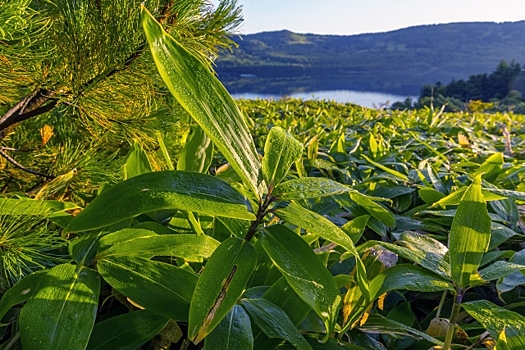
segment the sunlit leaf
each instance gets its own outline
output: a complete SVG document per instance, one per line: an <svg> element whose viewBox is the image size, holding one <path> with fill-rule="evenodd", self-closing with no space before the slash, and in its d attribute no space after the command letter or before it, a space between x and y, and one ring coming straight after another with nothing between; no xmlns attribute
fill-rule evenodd
<svg viewBox="0 0 525 350"><path fill-rule="evenodd" d="M195 57L172 37L164 31L162 27L143 6L142 11L142 22L148 43L159 72L170 91L179 102L206 133L242 179L245 185L255 193L259 193L260 171L261 166L255 147L244 118L231 96L217 78L199 59Z"/></svg>
<svg viewBox="0 0 525 350"><path fill-rule="evenodd" d="M228 184L212 176L193 172L175 171L163 171L140 175L118 184L105 191L95 198L81 213L77 215L67 228L67 232L74 232L90 230L103 227L143 213L164 209L175 209L196 212L213 216L223 216L249 220L255 219L255 215L249 212L246 203L245 198Z"/></svg>
<svg viewBox="0 0 525 350"><path fill-rule="evenodd" d="M279 127L273 127L268 134L264 148L264 155L262 163L262 173L267 185L275 185L279 184L289 170L292 164L301 157L303 148L301 143L283 129Z"/></svg>
<svg viewBox="0 0 525 350"><path fill-rule="evenodd" d="M36 291L22 309L20 316L20 335L23 347L29 349L55 350L60 349L85 350L93 328L98 307L98 298L100 290L100 277L97 272L89 268L67 264L63 264L50 269L42 278Z"/></svg>
<svg viewBox="0 0 525 350"><path fill-rule="evenodd" d="M198 280L191 302L188 327L188 338L197 344L205 338L220 322L228 313L235 304L241 295L249 278L255 267L257 259L257 253L250 243L236 237L231 237L224 241L212 254Z"/></svg>
<svg viewBox="0 0 525 350"><path fill-rule="evenodd" d="M449 236L449 258L451 269L451 277L457 284L459 288L464 288L470 285L470 281L477 275L477 270L481 261L483 254L487 251L490 240L491 230L491 222L481 190L481 176L478 176L469 187L462 198L453 221Z"/></svg>

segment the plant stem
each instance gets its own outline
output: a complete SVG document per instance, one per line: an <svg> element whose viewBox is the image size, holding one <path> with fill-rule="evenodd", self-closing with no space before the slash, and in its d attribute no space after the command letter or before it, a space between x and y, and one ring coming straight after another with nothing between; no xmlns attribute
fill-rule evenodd
<svg viewBox="0 0 525 350"><path fill-rule="evenodd" d="M274 202L277 198L272 196L273 187L271 184L268 188L268 192L264 201L260 202L258 210L256 215L256 219L252 222L248 231L244 239L248 242L252 239L256 232L259 225L262 221L268 212L268 208L272 202Z"/></svg>
<svg viewBox="0 0 525 350"><path fill-rule="evenodd" d="M456 320L459 314L463 297L464 295L464 290L461 289L457 292L449 321L449 327L445 339L443 349L446 350L450 350L455 328Z"/></svg>
<svg viewBox="0 0 525 350"><path fill-rule="evenodd" d="M436 319L440 319L439 318L441 314L442 308L446 298L446 296L448 293L448 291L446 290L444 290L438 307L438 309L436 313Z"/></svg>
<svg viewBox="0 0 525 350"><path fill-rule="evenodd" d="M8 350L12 348L15 343L16 343L20 336L20 332L17 332L6 346L4 349L4 350Z"/></svg>

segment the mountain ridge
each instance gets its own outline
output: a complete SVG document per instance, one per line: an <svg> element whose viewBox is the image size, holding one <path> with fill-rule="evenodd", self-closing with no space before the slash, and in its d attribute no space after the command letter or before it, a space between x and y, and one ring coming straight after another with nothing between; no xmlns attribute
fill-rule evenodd
<svg viewBox="0 0 525 350"><path fill-rule="evenodd" d="M244 35L240 38L233 38L239 47L231 52L223 51L215 63L219 76L237 76L241 74L251 74L259 77L272 76L330 75L355 74L373 72L387 72L404 73L421 76L421 82L433 83L439 80L446 82L454 78L459 79L475 74L491 72L501 60L514 61L525 64L525 20L514 22L461 22L412 26L385 32L344 35L299 34L288 30L272 31Z"/></svg>

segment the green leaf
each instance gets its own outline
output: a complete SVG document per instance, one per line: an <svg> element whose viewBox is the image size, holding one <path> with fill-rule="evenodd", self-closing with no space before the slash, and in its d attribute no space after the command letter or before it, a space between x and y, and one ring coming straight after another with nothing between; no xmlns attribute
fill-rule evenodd
<svg viewBox="0 0 525 350"><path fill-rule="evenodd" d="M146 173L152 172L153 170L146 153L139 143L135 141L130 149L128 153L126 162L123 169L124 171L124 180Z"/></svg>
<svg viewBox="0 0 525 350"><path fill-rule="evenodd" d="M405 181L410 181L408 177L405 175L399 172L374 161L362 153L362 157L366 159L369 163L384 171L400 180Z"/></svg>
<svg viewBox="0 0 525 350"><path fill-rule="evenodd" d="M517 286L525 285L525 277L523 273L519 272L515 272L508 275L501 280L497 282L497 288L499 294L503 293L508 292L513 289ZM521 265L525 265L525 249L523 249L514 253L508 262Z"/></svg>
<svg viewBox="0 0 525 350"><path fill-rule="evenodd" d="M264 156L262 162L262 173L267 185L277 186L286 175L293 163L301 158L303 147L301 143L294 138L286 131L279 127L273 127L267 136L264 148Z"/></svg>
<svg viewBox="0 0 525 350"><path fill-rule="evenodd" d="M387 226L391 227L395 227L396 223L395 219L392 213L380 205L371 200L370 197L363 194L357 191L351 191L350 196L351 200L361 206L373 217L377 219Z"/></svg>
<svg viewBox="0 0 525 350"><path fill-rule="evenodd" d="M276 186L273 194L277 196L281 200L317 198L335 195L345 193L350 191L349 187L327 178L317 177L306 177L283 182Z"/></svg>
<svg viewBox="0 0 525 350"><path fill-rule="evenodd" d="M418 264L427 269L445 278L450 278L450 266L445 256L448 251L447 247L442 244L438 241L430 237L413 232L403 232L400 236L397 242L400 245L396 245L385 242L378 242L378 244L406 259Z"/></svg>
<svg viewBox="0 0 525 350"><path fill-rule="evenodd" d="M496 262L485 268L479 271L479 273L482 279L487 282L505 277L517 271L525 271L525 265L513 264L515 263L504 261L496 261Z"/></svg>
<svg viewBox="0 0 525 350"><path fill-rule="evenodd" d="M343 231L326 218L303 207L290 201L289 203L278 203L274 212L276 216L283 220L312 232L331 242L335 243L339 245L355 256L359 256L357 252L351 238Z"/></svg>
<svg viewBox="0 0 525 350"><path fill-rule="evenodd" d="M370 217L369 215L363 215L358 217L344 224L340 229L346 233L351 239L354 245L359 241L363 234Z"/></svg>
<svg viewBox="0 0 525 350"><path fill-rule="evenodd" d="M463 308L485 328L494 339L498 339L502 331L505 331L506 339L510 349L522 349L525 344L525 317L518 313L507 310L492 303L484 300L462 303Z"/></svg>
<svg viewBox="0 0 525 350"><path fill-rule="evenodd" d="M0 300L0 320L4 317L7 312L13 307L28 300L33 295L38 291L39 287L39 283L42 281L49 270L40 270L29 275L20 280L3 294Z"/></svg>
<svg viewBox="0 0 525 350"><path fill-rule="evenodd" d="M491 232L491 222L481 190L481 176L478 176L469 187L462 198L455 215L450 232L448 245L449 251L449 258L451 269L451 276L459 288L463 289L470 285L470 281L476 279L478 268L484 253L487 251L489 245Z"/></svg>
<svg viewBox="0 0 525 350"><path fill-rule="evenodd" d="M297 329L284 311L266 299L260 298L254 299L241 299L240 303L242 307L244 307L254 322L264 333L268 338L281 338L286 340L298 349L312 349L308 343Z"/></svg>
<svg viewBox="0 0 525 350"><path fill-rule="evenodd" d="M295 291L315 312L324 322L326 329L326 334L325 341L333 331L336 321L338 313L338 309L341 299L338 289L330 273L321 262L310 247L302 238L292 231L282 225L273 225L268 227L261 233L260 240L264 249L276 266L286 279L290 285Z"/></svg>
<svg viewBox="0 0 525 350"><path fill-rule="evenodd" d="M197 283L190 305L188 329L188 338L197 344L205 338L213 330L232 308L242 294L248 280L256 265L257 259L257 253L250 243L236 237L231 237L221 243L209 259Z"/></svg>
<svg viewBox="0 0 525 350"><path fill-rule="evenodd" d="M450 282L436 274L416 265L406 264L400 264L387 269L374 278L370 283L370 287L372 294L376 297L393 290L407 290L423 292L434 292L446 290L454 291L454 287Z"/></svg>
<svg viewBox="0 0 525 350"><path fill-rule="evenodd" d="M213 160L214 146L210 139L203 130L203 129L198 126L192 126L189 137L187 139L186 144L181 153L177 165L177 170L183 170L201 173L207 173Z"/></svg>
<svg viewBox="0 0 525 350"><path fill-rule="evenodd" d="M74 232L91 230L103 227L143 213L164 209L173 209L196 212L213 216L223 216L249 220L255 219L255 215L249 212L246 206L245 198L228 184L212 176L197 173L180 171L163 171L143 174L118 184L105 191L92 201L86 209L76 216L67 228L67 232Z"/></svg>
<svg viewBox="0 0 525 350"><path fill-rule="evenodd" d="M483 179L489 182L493 182L497 177L501 171L504 162L503 153L496 153L491 156L482 164L480 166L477 170L472 176L477 176L481 175Z"/></svg>
<svg viewBox="0 0 525 350"><path fill-rule="evenodd" d="M202 261L202 258L208 258L219 245L220 243L211 237L205 235L185 234L169 234L159 235L151 231L142 229L126 229L107 235L100 240L99 258L106 258L118 256L138 256L146 258L150 258L154 256L172 256L182 258L188 261L197 262ZM140 233L143 235L136 235Z"/></svg>
<svg viewBox="0 0 525 350"><path fill-rule="evenodd" d="M270 302L286 313L292 323L297 327L307 317L311 310L310 306L304 302L290 286L285 278L281 277L264 293L262 297ZM259 330L259 334L255 333L255 348L267 349L274 348L282 341L278 338L268 338L263 332Z"/></svg>
<svg viewBox="0 0 525 350"><path fill-rule="evenodd" d="M98 306L98 299L100 288L100 278L97 272L86 267L63 264L50 269L40 282L38 289L24 306L20 314L20 336L24 349L39 349L43 350L70 349L85 350L94 324Z"/></svg>
<svg viewBox="0 0 525 350"><path fill-rule="evenodd" d="M187 321L190 301L197 281L197 276L181 268L161 262L135 257L128 258L124 257L114 257L110 259L97 261L98 270L104 279L115 289L141 306L154 313L178 321Z"/></svg>
<svg viewBox="0 0 525 350"><path fill-rule="evenodd" d="M235 305L211 333L206 337L204 345L204 350L249 350L253 349L253 337L250 319L244 308L239 305Z"/></svg>
<svg viewBox="0 0 525 350"><path fill-rule="evenodd" d="M15 216L20 215L32 215L45 216L66 211L67 210L72 210L80 208L80 207L72 203L53 200L36 200L29 198L21 198L17 199L9 198L0 198L0 215L11 215Z"/></svg>
<svg viewBox="0 0 525 350"><path fill-rule="evenodd" d="M381 315L377 314L371 314L368 318L365 324L359 327L360 330L364 332L375 334L400 335L409 336L416 339L429 341L434 344L442 346L444 343L430 336L425 333L401 323L387 318Z"/></svg>
<svg viewBox="0 0 525 350"><path fill-rule="evenodd" d="M169 322L168 318L155 314L147 310L141 310L124 314L110 318L96 324L94 328L86 350L121 350L136 349L140 347L159 333Z"/></svg>
<svg viewBox="0 0 525 350"><path fill-rule="evenodd" d="M258 189L260 174L260 163L255 147L244 118L234 101L227 91L212 72L198 59L182 46L172 37L164 31L162 27L142 5L142 24L158 71L172 94L206 133L242 179L244 184L255 193L262 194Z"/></svg>

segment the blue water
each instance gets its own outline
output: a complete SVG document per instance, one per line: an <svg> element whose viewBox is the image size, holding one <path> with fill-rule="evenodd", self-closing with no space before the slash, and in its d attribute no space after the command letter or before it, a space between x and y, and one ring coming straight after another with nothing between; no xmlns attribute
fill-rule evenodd
<svg viewBox="0 0 525 350"><path fill-rule="evenodd" d="M290 94L286 96L305 99L332 100L337 102L346 103L348 102L371 108L376 108L386 104L392 105L391 104L397 101L402 101L408 96L397 95L377 92L346 90L327 90L323 91L303 92ZM276 100L282 98L283 96L271 94L244 92L246 93L235 93L231 95L236 99L272 99Z"/></svg>

